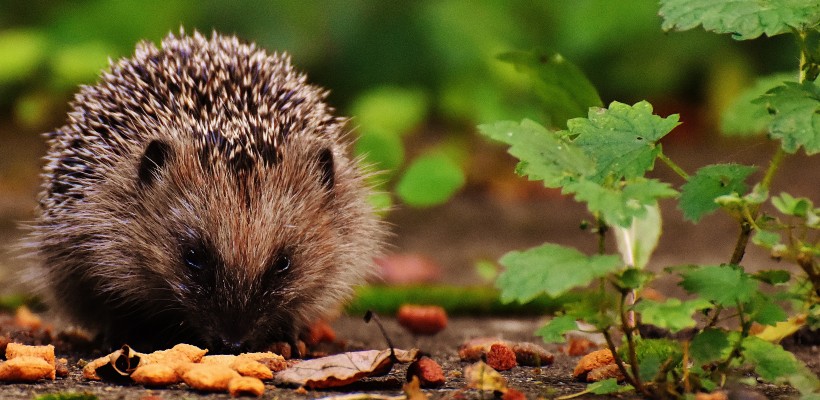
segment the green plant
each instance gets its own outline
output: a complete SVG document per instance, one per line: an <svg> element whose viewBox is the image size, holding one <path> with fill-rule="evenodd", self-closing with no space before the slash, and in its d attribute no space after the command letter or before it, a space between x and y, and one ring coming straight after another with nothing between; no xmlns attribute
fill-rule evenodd
<svg viewBox="0 0 820 400"><path fill-rule="evenodd" d="M659 117L645 100L632 105L614 102L604 109L587 79L557 54L513 53L500 57L543 77L537 91L549 94L552 126L562 126L562 115L572 116L570 110L589 108L587 117L568 119L564 130L551 130L533 121L492 123L478 127L484 135L509 145L509 153L521 160L515 171L584 202L593 216L600 254L586 255L574 249L552 244L506 254L499 261L506 268L497 281L503 301L527 302L541 295L560 296L572 291L585 293L536 333L548 341L561 341L565 332L579 328L576 321L583 320L603 334L628 385L644 397L677 398L699 391L709 391L723 384L734 368L747 365L768 382L788 381L805 395L818 394L820 381L788 351L766 338L776 339L804 324L817 329L820 318L820 267L817 260L820 253L820 210L808 198L797 198L786 193L770 197L769 190L783 158L802 149L808 156L820 152L820 90L814 83L820 69L820 5L819 1L693 0L661 0L664 30L685 30L701 25L708 31L731 34L738 40L792 33L801 46L798 79L763 82L730 109L724 124L735 133L755 133L763 127L780 144L761 180L750 187L746 182L756 168L737 164L706 165L690 175L664 154L661 139L679 124L677 115ZM688 301L672 298L662 302L641 298L641 292L655 277L644 268L660 237L659 200L675 198L685 218L694 222L719 209L737 221L740 231L732 254L723 265L689 265L665 270L681 277L680 286L694 296ZM772 250L772 256L795 263L803 273L767 269L753 274L746 272L742 262L749 241ZM677 191L671 184L646 176L659 159L685 182ZM644 323L678 334L679 340L642 338L639 330ZM606 255L605 238L610 233L617 239L619 255ZM611 383L592 386L586 392L607 393L625 389ZM761 335L750 334L753 324L768 326ZM793 314L791 319L782 304L792 300ZM695 314L707 316L699 323Z"/></svg>

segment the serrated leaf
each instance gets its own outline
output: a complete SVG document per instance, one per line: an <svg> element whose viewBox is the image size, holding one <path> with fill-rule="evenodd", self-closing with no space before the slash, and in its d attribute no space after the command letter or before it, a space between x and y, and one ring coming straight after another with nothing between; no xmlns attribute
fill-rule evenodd
<svg viewBox="0 0 820 400"><path fill-rule="evenodd" d="M599 107L603 104L594 86L579 68L557 53L544 51L514 51L501 54L497 57L503 61L513 64L517 70L528 74L535 79L534 86L535 92L544 103L546 111L550 117L553 126L560 127L566 126L567 119L584 116L590 107Z"/></svg>
<svg viewBox="0 0 820 400"><path fill-rule="evenodd" d="M595 182L587 180L582 180L565 184L564 193L574 193L576 201L585 202L590 212L595 213L600 213L608 224L629 227L635 217L641 218L647 215L647 207L656 204L659 199L673 197L678 194L669 184L653 179L646 179L640 178L625 183L618 189L603 186Z"/></svg>
<svg viewBox="0 0 820 400"><path fill-rule="evenodd" d="M686 328L694 327L697 323L692 317L695 311L705 309L711 307L711 303L703 299L696 299L683 302L675 298L671 298L662 303L649 300L644 300L635 305L634 309L641 315L641 320L646 323L667 329L674 333Z"/></svg>
<svg viewBox="0 0 820 400"><path fill-rule="evenodd" d="M609 178L613 180L629 179L643 176L645 172L653 168L655 159L661 150L658 141L679 124L677 114L663 118L653 114L652 105L644 100L632 106L614 101L607 109L590 109L588 118L576 118L567 122L570 135L577 135L573 143L583 149L596 163L595 174L588 178L600 183Z"/></svg>
<svg viewBox="0 0 820 400"><path fill-rule="evenodd" d="M588 285L594 279L616 270L623 265L618 256L606 255L599 255L587 256L574 249L553 244L545 244L525 251L514 251L506 254L498 261L507 268L499 277L496 284L501 290L501 300L506 303L516 300L523 303L530 301L542 293L555 297L560 295L575 287Z"/></svg>
<svg viewBox="0 0 820 400"><path fill-rule="evenodd" d="M728 335L725 331L718 329L705 329L697 334L692 340L690 344L689 351L692 358L696 365L701 366L710 362L723 359L728 355L732 348L732 344Z"/></svg>
<svg viewBox="0 0 820 400"><path fill-rule="evenodd" d="M796 74L777 74L760 78L751 87L741 92L729 105L721 116L721 133L732 136L745 136L765 133L772 118L764 104L752 103L758 98L764 95L767 91L788 81L796 82Z"/></svg>
<svg viewBox="0 0 820 400"><path fill-rule="evenodd" d="M787 82L783 85L769 91L755 102L766 105L767 109L774 115L769 127L769 132L772 138L781 139L781 146L787 153L794 153L802 146L807 155L812 155L820 152L820 89L812 82L806 82L802 84Z"/></svg>
<svg viewBox="0 0 820 400"><path fill-rule="evenodd" d="M784 270L762 270L752 275L752 278L762 281L771 285L775 285L788 282L791 277L791 272Z"/></svg>
<svg viewBox="0 0 820 400"><path fill-rule="evenodd" d="M555 317L535 332L536 336L540 336L547 343L557 343L565 341L564 333L578 329L578 327L575 316L571 315L564 315L562 316Z"/></svg>
<svg viewBox="0 0 820 400"><path fill-rule="evenodd" d="M744 311L750 315L750 320L765 325L774 325L779 322L785 321L789 317L783 308L773 302L771 298L762 294L758 293L747 305L746 309Z"/></svg>
<svg viewBox="0 0 820 400"><path fill-rule="evenodd" d="M782 377L786 377L790 375L797 374L800 370L800 363L793 354L785 350L779 345L771 343L756 337L746 337L742 344L742 354L748 364L753 365L756 373L766 380L772 382Z"/></svg>
<svg viewBox="0 0 820 400"><path fill-rule="evenodd" d="M715 201L718 197L745 192L748 186L743 181L755 171L755 167L733 164L717 164L700 168L681 189L681 195L678 207L683 213L685 218L696 223L705 215L716 210L721 206Z"/></svg>
<svg viewBox="0 0 820 400"><path fill-rule="evenodd" d="M813 204L810 199L802 197L796 198L787 193L783 192L779 195L772 198L772 204L783 214L801 217L807 216L813 209Z"/></svg>
<svg viewBox="0 0 820 400"><path fill-rule="evenodd" d="M447 200L465 184L465 176L460 167L447 156L433 153L420 156L407 169L396 187L396 194L407 204L417 207L425 207L440 204Z"/></svg>
<svg viewBox="0 0 820 400"><path fill-rule="evenodd" d="M498 122L479 126L479 131L486 136L511 145L507 152L521 160L517 172L521 175L527 175L532 180L543 180L546 187L559 187L567 177L575 177L592 173L594 169L594 162L579 148L558 133L550 131L534 121L524 120L520 123L509 121Z"/></svg>
<svg viewBox="0 0 820 400"><path fill-rule="evenodd" d="M672 366L675 366L681 362L683 354L679 342L668 339L640 339L635 341L636 356L639 366L639 374L642 379L646 381L651 381L659 371L662 365L668 363ZM623 358L628 350L628 346L624 346L619 351Z"/></svg>
<svg viewBox="0 0 820 400"><path fill-rule="evenodd" d="M705 266L682 273L683 280L680 285L690 293L696 293L708 300L713 301L723 306L735 306L738 302L743 303L749 300L757 289L758 285L757 281L751 279L749 275L737 267L729 266Z"/></svg>
<svg viewBox="0 0 820 400"><path fill-rule="evenodd" d="M752 238L752 242L756 245L771 249L773 247L781 243L781 237L779 233L761 229L758 229L754 234Z"/></svg>
<svg viewBox="0 0 820 400"><path fill-rule="evenodd" d="M701 24L705 30L720 33L731 33L734 39L741 40L754 39L763 34L771 36L789 32L793 29L801 30L815 25L820 17L820 1L816 0L661 0L661 8L659 14L665 19L661 27L665 30L689 30Z"/></svg>

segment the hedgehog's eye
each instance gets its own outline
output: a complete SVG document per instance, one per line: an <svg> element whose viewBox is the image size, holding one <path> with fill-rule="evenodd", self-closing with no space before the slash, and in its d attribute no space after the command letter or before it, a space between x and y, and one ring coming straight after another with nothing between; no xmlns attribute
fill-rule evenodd
<svg viewBox="0 0 820 400"><path fill-rule="evenodd" d="M203 253L193 248L188 248L183 251L183 259L187 267L194 271L198 272L204 270L206 261Z"/></svg>
<svg viewBox="0 0 820 400"><path fill-rule="evenodd" d="M280 253L276 258L273 263L271 267L274 271L283 272L289 269L291 265L291 257L285 253Z"/></svg>

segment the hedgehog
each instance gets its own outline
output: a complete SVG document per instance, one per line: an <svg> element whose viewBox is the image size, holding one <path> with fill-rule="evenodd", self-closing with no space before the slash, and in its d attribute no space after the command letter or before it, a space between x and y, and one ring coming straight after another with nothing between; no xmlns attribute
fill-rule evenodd
<svg viewBox="0 0 820 400"><path fill-rule="evenodd" d="M372 189L367 183L370 169L349 153L351 142L343 119L326 102L328 92L307 82L306 75L294 69L287 54L270 53L230 36L181 32L167 35L158 47L149 42L138 43L134 56L111 63L94 86L82 86L71 103L66 124L50 133L37 214L28 243L39 262L35 272L49 303L72 321L102 335L111 346L126 343L154 349L181 342L203 345L214 351L232 353L262 349L279 340L293 343L301 330L312 321L330 313L373 273L373 258L379 254L386 228L367 201Z"/></svg>

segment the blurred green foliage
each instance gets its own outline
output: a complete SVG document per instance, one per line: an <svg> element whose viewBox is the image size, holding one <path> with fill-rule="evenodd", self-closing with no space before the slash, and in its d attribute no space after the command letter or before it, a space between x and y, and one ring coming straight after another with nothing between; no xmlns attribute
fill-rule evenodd
<svg viewBox="0 0 820 400"><path fill-rule="evenodd" d="M441 191L407 195L408 174L435 154L443 170L466 161L464 142L457 138L472 134L475 125L490 121L531 119L547 123L585 114L585 106L605 104L616 98L628 103L641 98L694 102L729 100L756 75L786 70L796 45L783 37L767 41L762 51L737 45L731 39L698 31L669 35L661 33L657 1L559 0L552 1L498 0L480 2L423 0L408 2L385 2L374 0L295 1L187 2L173 0L49 2L0 1L0 122L11 120L23 132L38 133L62 124L68 100L78 84L92 84L109 60L131 55L137 40L157 42L168 33L181 30L235 34L267 49L289 52L298 66L309 73L311 81L331 89L330 102L353 120L350 125L361 137L355 151L376 169L386 171L372 181L385 192L372 200L383 207L393 203L388 193L405 187L398 199L415 205L434 205L463 185L464 172L454 173ZM543 102L557 95L538 87L544 68L532 68L532 54L561 54L590 78L586 89L574 94L574 106L564 110L545 109ZM558 59L552 58L554 68L566 68Z"/></svg>

